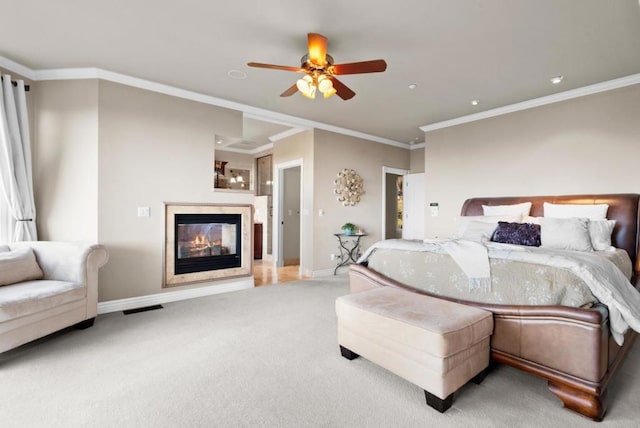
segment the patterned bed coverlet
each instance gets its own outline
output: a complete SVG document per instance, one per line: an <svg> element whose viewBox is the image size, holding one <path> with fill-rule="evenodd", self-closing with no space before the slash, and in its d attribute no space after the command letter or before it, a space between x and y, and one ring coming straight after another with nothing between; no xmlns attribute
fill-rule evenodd
<svg viewBox="0 0 640 428"><path fill-rule="evenodd" d="M482 290L470 288L469 279L452 258L444 250L433 251L434 244L415 241L389 240L375 245L364 254L360 261L367 260L369 268L411 287L431 293L452 298L491 304L518 305L560 305L574 307L587 307L599 300L592 294L593 280L584 281L584 261L578 261L579 269L563 267L561 262L555 265L540 263L541 255L546 254L544 249L528 247L524 250L503 244L487 243L491 254L489 261L491 273L491 290ZM588 256L592 259L602 258L603 263L619 271L621 280L632 278L632 263L625 251L617 249L613 251L593 252ZM501 248L514 249L510 253L532 252L538 255L530 260L519 254L514 257L502 258L495 255L506 252ZM563 260L575 252L555 252L555 258ZM576 255L578 260L585 255ZM399 241L390 245L388 241Z"/></svg>

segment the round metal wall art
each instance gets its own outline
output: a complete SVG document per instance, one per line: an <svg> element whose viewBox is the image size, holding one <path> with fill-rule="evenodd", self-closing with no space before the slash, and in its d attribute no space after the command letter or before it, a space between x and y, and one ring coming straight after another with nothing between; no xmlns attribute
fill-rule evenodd
<svg viewBox="0 0 640 428"><path fill-rule="evenodd" d="M345 206L353 206L359 202L361 197L364 193L362 178L352 169L345 168L337 173L337 177L334 181L335 188L334 191L338 196L337 201L342 203Z"/></svg>

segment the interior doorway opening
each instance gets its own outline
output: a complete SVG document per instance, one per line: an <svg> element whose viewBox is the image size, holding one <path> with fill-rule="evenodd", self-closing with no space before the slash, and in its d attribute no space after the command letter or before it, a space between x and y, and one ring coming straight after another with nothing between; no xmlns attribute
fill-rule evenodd
<svg viewBox="0 0 640 428"><path fill-rule="evenodd" d="M303 170L302 158L277 164L275 170L276 184L274 188L274 207L278 208L274 216L274 229L275 233L274 246L275 266L279 268L286 265L295 266L298 272L302 272L302 266L305 262L302 253L304 246L303 241L302 224L303 182L302 184Z"/></svg>
<svg viewBox="0 0 640 428"><path fill-rule="evenodd" d="M282 266L300 266L300 257L301 195L301 166L296 166L290 168L284 169L282 175L282 202L283 210L281 211L282 241L282 256L280 259L282 262Z"/></svg>
<svg viewBox="0 0 640 428"><path fill-rule="evenodd" d="M383 195L382 212L382 239L398 239L403 237L405 196L404 193L404 176L410 172L407 170L383 166L382 195Z"/></svg>

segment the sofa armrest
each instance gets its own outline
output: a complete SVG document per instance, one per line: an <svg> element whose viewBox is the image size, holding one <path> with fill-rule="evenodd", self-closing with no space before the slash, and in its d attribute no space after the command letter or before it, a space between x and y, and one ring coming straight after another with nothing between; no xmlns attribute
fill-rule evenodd
<svg viewBox="0 0 640 428"><path fill-rule="evenodd" d="M33 249L37 260L44 274L44 279L66 281L80 283L86 287L86 308L85 319L94 318L97 314L98 288L98 271L108 260L108 254L103 245L54 241L26 241L9 245L13 249L18 248L29 247Z"/></svg>
<svg viewBox="0 0 640 428"><path fill-rule="evenodd" d="M32 248L39 264L44 274L44 279L65 281L79 283L87 285L89 272L95 272L108 261L108 255L103 245L94 245L83 243L48 241L26 241L14 243L9 246L13 249L18 248L28 247Z"/></svg>

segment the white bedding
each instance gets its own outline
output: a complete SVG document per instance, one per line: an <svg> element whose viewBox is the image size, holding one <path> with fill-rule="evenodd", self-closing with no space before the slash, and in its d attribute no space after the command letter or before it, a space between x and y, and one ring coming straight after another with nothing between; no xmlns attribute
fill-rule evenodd
<svg viewBox="0 0 640 428"><path fill-rule="evenodd" d="M582 252L520 246L488 242L482 244L486 246L489 258L494 259L510 260L554 267L570 271L584 282L595 297L609 308L610 328L614 340L621 345L624 339L624 334L629 327L640 333L640 294L629 282L631 267L631 263L627 255L628 262L623 262L624 258L621 253L609 252ZM366 261L376 249L396 249L414 251L424 251L438 253L447 253L446 249L448 240L415 241L399 240L387 240L376 243L365 252L358 262Z"/></svg>

